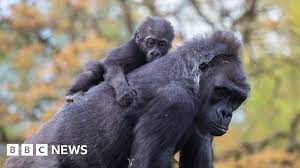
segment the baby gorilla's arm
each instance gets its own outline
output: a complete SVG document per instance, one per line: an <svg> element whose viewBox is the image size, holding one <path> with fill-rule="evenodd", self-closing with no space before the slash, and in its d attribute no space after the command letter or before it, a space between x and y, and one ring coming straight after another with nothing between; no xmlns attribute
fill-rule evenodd
<svg viewBox="0 0 300 168"><path fill-rule="evenodd" d="M70 102L72 102L75 94L79 92L84 92L88 90L91 87L95 85L96 85L102 81L103 81L103 77L104 71L103 67L99 61L91 61L86 64L83 72L77 76L77 77L75 81L72 85L70 89L68 91L65 98L65 101Z"/></svg>
<svg viewBox="0 0 300 168"><path fill-rule="evenodd" d="M106 60L103 65L106 70L106 73L104 77L108 82L114 89L116 94L116 98L118 102L121 106L129 106L133 101L136 94L136 93L129 85L125 77L124 72L124 71L120 65L114 61L110 60Z"/></svg>

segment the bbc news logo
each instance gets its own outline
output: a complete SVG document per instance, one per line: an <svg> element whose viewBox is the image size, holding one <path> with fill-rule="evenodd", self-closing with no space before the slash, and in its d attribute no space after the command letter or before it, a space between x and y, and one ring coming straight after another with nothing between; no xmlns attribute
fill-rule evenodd
<svg viewBox="0 0 300 168"><path fill-rule="evenodd" d="M49 152L53 155L85 155L88 153L87 149L87 145L58 145L38 144L20 144L22 145L16 144L7 144L7 156L48 156Z"/></svg>

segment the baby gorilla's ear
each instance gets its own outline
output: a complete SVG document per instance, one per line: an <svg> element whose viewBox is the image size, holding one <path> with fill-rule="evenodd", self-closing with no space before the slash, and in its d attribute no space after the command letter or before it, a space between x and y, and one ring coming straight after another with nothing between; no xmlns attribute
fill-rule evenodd
<svg viewBox="0 0 300 168"><path fill-rule="evenodd" d="M137 43L141 38L141 36L139 31L135 31L134 35L133 36L133 37Z"/></svg>

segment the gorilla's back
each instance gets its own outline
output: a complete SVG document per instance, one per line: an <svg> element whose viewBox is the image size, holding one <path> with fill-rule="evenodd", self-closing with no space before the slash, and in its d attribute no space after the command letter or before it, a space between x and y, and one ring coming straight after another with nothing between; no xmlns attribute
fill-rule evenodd
<svg viewBox="0 0 300 168"><path fill-rule="evenodd" d="M128 82L132 85L133 89L137 90L138 96L132 105L128 107L120 107L115 98L115 94L113 89L105 81L90 89L82 96L75 98L74 102L66 104L46 123L30 138L23 143L35 144L64 145L87 145L88 154L84 155L51 155L44 157L40 157L36 156L32 157L10 157L6 162L5 167L10 168L15 168L22 167L26 168L47 167L58 167L66 165L74 167L123 167L127 167L128 157L129 159L132 139L132 130L134 126L137 115L141 115L143 106L156 94L156 90L168 83L171 79L167 78L168 72L164 70L166 62L168 62L168 58L162 58L137 69L128 75ZM132 113L135 115L130 115Z"/></svg>

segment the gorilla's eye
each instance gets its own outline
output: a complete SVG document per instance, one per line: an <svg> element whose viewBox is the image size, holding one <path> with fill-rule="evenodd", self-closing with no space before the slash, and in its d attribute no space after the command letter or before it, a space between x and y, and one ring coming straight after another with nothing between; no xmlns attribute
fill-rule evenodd
<svg viewBox="0 0 300 168"><path fill-rule="evenodd" d="M229 93L227 88L222 86L217 86L213 88L213 93L211 99L211 104L213 104L217 103L221 101L230 95L230 93Z"/></svg>
<svg viewBox="0 0 300 168"><path fill-rule="evenodd" d="M161 47L166 47L167 46L167 42L162 40L163 41L159 41L158 45Z"/></svg>
<svg viewBox="0 0 300 168"><path fill-rule="evenodd" d="M199 68L201 71L205 71L208 67L208 64L203 62L199 65L198 69Z"/></svg>
<svg viewBox="0 0 300 168"><path fill-rule="evenodd" d="M219 86L221 87L217 87L216 86L215 91L216 96L221 98L231 95L230 91L225 87Z"/></svg>
<svg viewBox="0 0 300 168"><path fill-rule="evenodd" d="M148 38L146 42L149 47L150 45L152 48L155 44L155 39L152 38Z"/></svg>

